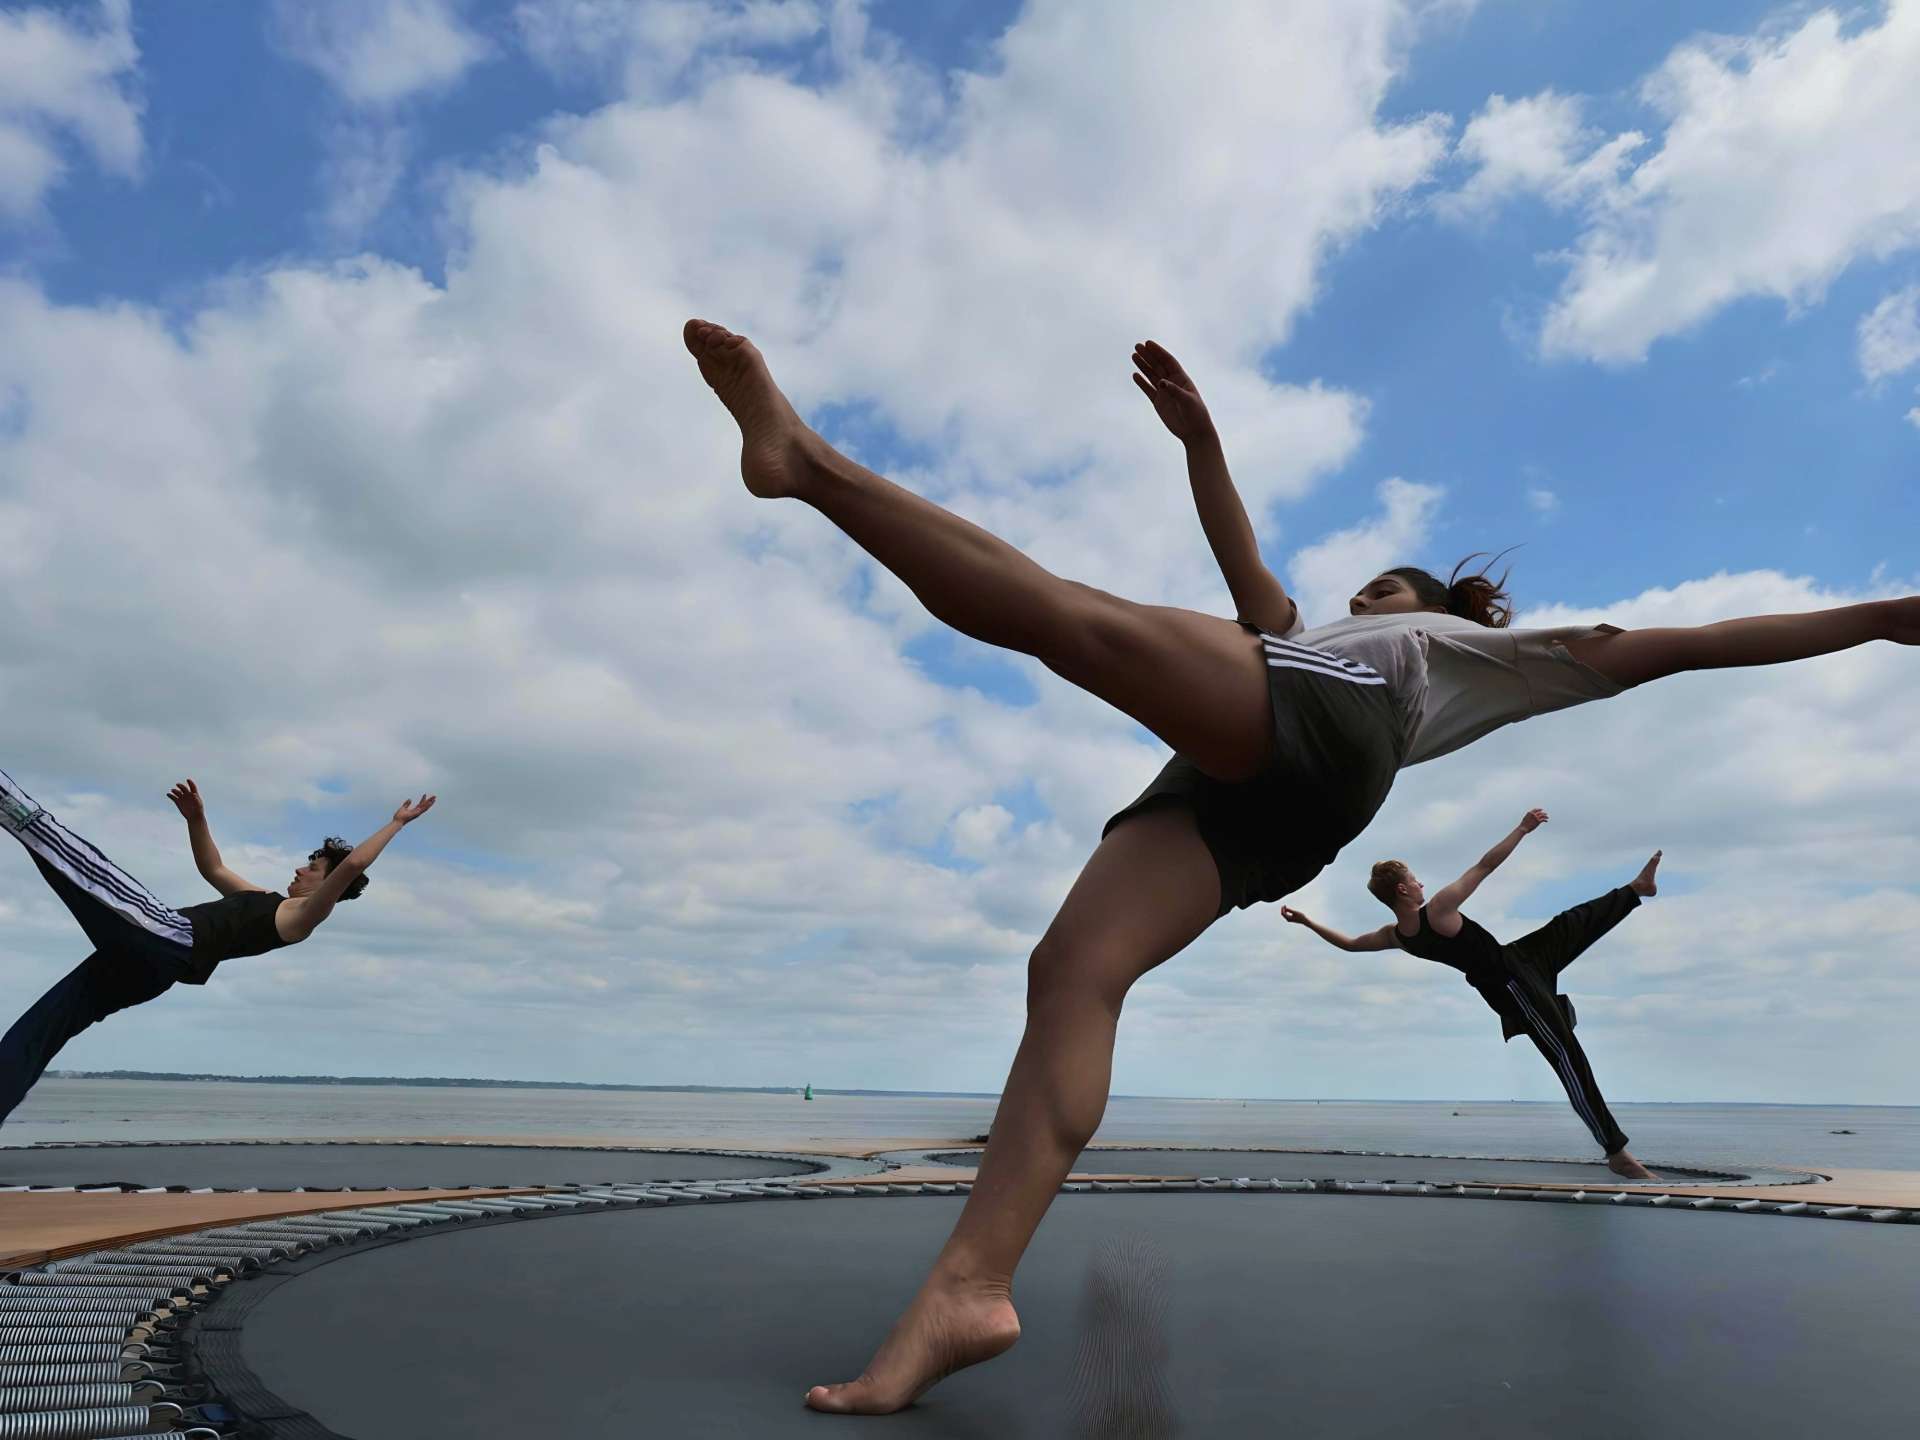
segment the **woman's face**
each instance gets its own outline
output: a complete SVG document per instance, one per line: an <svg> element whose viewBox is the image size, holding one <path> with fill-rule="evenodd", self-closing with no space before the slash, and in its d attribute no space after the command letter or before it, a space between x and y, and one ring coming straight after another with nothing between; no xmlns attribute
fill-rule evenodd
<svg viewBox="0 0 1920 1440"><path fill-rule="evenodd" d="M1414 613L1429 609L1443 612L1442 607L1422 605L1410 584L1404 577L1383 573L1367 583L1348 601L1351 616L1373 616Z"/></svg>

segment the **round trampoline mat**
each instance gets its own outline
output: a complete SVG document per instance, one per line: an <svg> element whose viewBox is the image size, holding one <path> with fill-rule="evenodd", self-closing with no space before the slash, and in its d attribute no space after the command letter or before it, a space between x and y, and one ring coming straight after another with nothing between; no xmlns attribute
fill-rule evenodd
<svg viewBox="0 0 1920 1440"><path fill-rule="evenodd" d="M1024 1339L999 1361L957 1374L884 1428L914 1436L1009 1437L1313 1434L1464 1437L1903 1433L1920 1401L1910 1344L1920 1320L1920 1226L1837 1223L1633 1207L1242 1193L1060 1196L1018 1276ZM807 1385L853 1377L901 1309L959 1212L958 1198L898 1198L673 1206L464 1227L305 1261L239 1315L238 1353L259 1384L213 1376L229 1396L267 1404L257 1385L352 1440L581 1434L822 1435L837 1425L800 1405Z"/></svg>
<svg viewBox="0 0 1920 1440"><path fill-rule="evenodd" d="M1619 1186L1630 1185L1599 1162L1270 1150L1088 1149L1074 1163L1075 1173L1165 1176L1515 1184L1543 1182ZM1649 1161L1649 1166L1666 1182L1696 1184L1740 1182L1752 1179L1755 1172L1665 1166ZM980 1150L929 1151L919 1158L923 1162L973 1168L979 1164ZM1777 1172L1777 1183L1805 1179L1806 1175Z"/></svg>
<svg viewBox="0 0 1920 1440"><path fill-rule="evenodd" d="M730 1180L808 1174L823 1168L806 1161L706 1153L530 1146L339 1142L61 1146L0 1148L0 1185L72 1186L127 1185L139 1188L290 1189L456 1188L651 1182L671 1180Z"/></svg>

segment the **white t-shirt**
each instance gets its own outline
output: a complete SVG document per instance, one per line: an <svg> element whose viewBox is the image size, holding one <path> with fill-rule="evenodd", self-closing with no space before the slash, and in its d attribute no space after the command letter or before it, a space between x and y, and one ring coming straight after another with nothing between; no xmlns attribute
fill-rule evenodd
<svg viewBox="0 0 1920 1440"><path fill-rule="evenodd" d="M1402 718L1406 766L1453 752L1505 724L1619 693L1621 686L1573 658L1564 647L1567 640L1616 631L1613 626L1572 626L1533 630L1494 628L1451 614L1421 613L1351 617L1309 630L1294 629L1287 638L1369 666L1383 677Z"/></svg>

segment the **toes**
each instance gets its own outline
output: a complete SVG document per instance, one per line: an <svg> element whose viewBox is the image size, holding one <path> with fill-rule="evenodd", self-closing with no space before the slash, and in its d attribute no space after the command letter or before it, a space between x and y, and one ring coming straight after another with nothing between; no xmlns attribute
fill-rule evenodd
<svg viewBox="0 0 1920 1440"><path fill-rule="evenodd" d="M861 1381L827 1386L814 1386L806 1394L803 1401L808 1407L822 1412L848 1414L861 1412Z"/></svg>

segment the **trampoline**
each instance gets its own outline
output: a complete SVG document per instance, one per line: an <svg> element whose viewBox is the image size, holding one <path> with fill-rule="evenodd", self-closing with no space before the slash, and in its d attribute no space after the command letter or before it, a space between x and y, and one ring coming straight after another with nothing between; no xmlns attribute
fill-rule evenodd
<svg viewBox="0 0 1920 1440"><path fill-rule="evenodd" d="M1604 1163L1562 1160L1440 1156L1341 1151L1257 1150L1196 1150L1180 1148L1085 1149L1073 1165L1076 1173L1166 1176L1259 1176L1271 1178L1513 1184L1518 1183L1594 1184L1612 1186L1631 1184L1610 1172ZM1648 1162L1663 1184L1796 1183L1814 1178L1807 1173L1755 1166L1734 1170L1712 1170ZM972 1168L979 1163L980 1149L892 1153L884 1158L898 1163L943 1165Z"/></svg>
<svg viewBox="0 0 1920 1440"><path fill-rule="evenodd" d="M801 1157L635 1149L423 1143L316 1142L308 1143L203 1143L0 1147L0 1186L253 1189L500 1188L798 1176L827 1170L827 1165Z"/></svg>
<svg viewBox="0 0 1920 1440"><path fill-rule="evenodd" d="M1577 1203L1506 1203L1355 1192L1245 1181L1204 1194L1186 1186L1069 1186L1046 1219L1018 1279L1024 1340L999 1361L954 1376L884 1428L895 1434L956 1437L1297 1435L1495 1437L1903 1432L1920 1402L1911 1349L1920 1327L1920 1226L1913 1211L1874 1211L1878 1224L1787 1218L1818 1213L1805 1204L1696 1202L1618 1191ZM815 1435L871 1423L815 1416L799 1404L808 1383L851 1377L900 1309L963 1203L952 1186L894 1187L918 1193L794 1201L796 1186L703 1187L709 1201L738 1195L748 1203L664 1203L703 1192L605 1192L563 1215L485 1217L322 1250L230 1285L192 1326L199 1363L226 1403L268 1435L383 1440L621 1434Z"/></svg>

